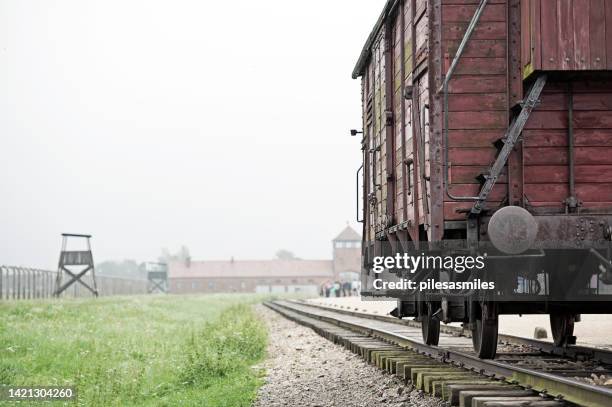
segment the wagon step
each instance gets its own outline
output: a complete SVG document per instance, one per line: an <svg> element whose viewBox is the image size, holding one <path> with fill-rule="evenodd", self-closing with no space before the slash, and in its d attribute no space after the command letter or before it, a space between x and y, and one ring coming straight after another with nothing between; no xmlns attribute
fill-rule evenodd
<svg viewBox="0 0 612 407"><path fill-rule="evenodd" d="M483 210L485 201L492 190L506 164L511 152L519 137L531 113L539 101L539 98L547 80L547 74L542 74L536 80L529 91L528 96L521 104L521 111L513 120L504 137L500 140L503 144L497 157L488 174L483 174L484 183L476 201L470 211L472 215L479 215Z"/></svg>

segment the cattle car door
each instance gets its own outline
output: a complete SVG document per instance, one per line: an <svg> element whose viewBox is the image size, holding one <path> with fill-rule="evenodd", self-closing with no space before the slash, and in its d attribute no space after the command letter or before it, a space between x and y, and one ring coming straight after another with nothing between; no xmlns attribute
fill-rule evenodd
<svg viewBox="0 0 612 407"><path fill-rule="evenodd" d="M384 33L380 34L372 49L371 72L368 89L370 93L368 97L367 129L369 162L368 192L370 228L370 238L374 236L385 229L387 189L385 174L387 170L386 165L386 90L386 62Z"/></svg>
<svg viewBox="0 0 612 407"><path fill-rule="evenodd" d="M414 177L418 200L415 204L415 214L419 213L416 222L420 230L427 232L428 240L431 237L429 233L430 217L430 187L429 120L429 90L428 57L428 39L429 23L427 1L418 0L413 3L415 8L413 15L412 30L412 60L410 64L412 71L412 98L411 103L412 107L411 118L413 126L413 151L416 163Z"/></svg>

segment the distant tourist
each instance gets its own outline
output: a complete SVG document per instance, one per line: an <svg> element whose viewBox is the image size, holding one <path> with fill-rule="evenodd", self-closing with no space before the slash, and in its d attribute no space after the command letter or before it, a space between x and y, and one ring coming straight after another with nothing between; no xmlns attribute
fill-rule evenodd
<svg viewBox="0 0 612 407"><path fill-rule="evenodd" d="M342 283L342 295L346 297L351 296L351 283L347 281L347 282Z"/></svg>
<svg viewBox="0 0 612 407"><path fill-rule="evenodd" d="M351 288L354 296L358 296L360 291L360 281L359 281L356 280L351 282Z"/></svg>

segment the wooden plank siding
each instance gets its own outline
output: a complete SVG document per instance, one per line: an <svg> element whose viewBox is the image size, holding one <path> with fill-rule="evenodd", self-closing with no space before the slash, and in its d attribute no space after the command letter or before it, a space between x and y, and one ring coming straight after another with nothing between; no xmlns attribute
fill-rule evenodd
<svg viewBox="0 0 612 407"><path fill-rule="evenodd" d="M569 83L560 80L549 82L539 103L526 125L523 134L525 146L523 156L525 168L525 196L531 205L538 207L564 208L564 202L569 196L569 123L568 119L569 97ZM612 201L612 89L605 83L594 91L593 80L573 80L571 84L573 95L574 163L575 169L576 197L583 202L582 208L599 208Z"/></svg>
<svg viewBox="0 0 612 407"><path fill-rule="evenodd" d="M509 122L508 62L507 35L508 37L507 5L504 0L487 6L458 64L453 77L449 84L449 189L452 194L460 196L473 196L478 194L481 185L477 178L481 174L495 161L497 150L492 144L502 137ZM442 33L442 53L444 57L443 72L448 70L461 40L477 6L477 1L470 4L456 4L444 2L442 9L442 18L444 26ZM444 220L458 220L467 218L465 211L471 207L471 202L453 202L448 196L444 196ZM500 178L490 196L489 205L498 205L507 196L507 179L505 175Z"/></svg>
<svg viewBox="0 0 612 407"><path fill-rule="evenodd" d="M568 71L599 70L612 69L612 2L605 0L521 0L522 19L522 40L521 50L525 79L538 70L554 71Z"/></svg>

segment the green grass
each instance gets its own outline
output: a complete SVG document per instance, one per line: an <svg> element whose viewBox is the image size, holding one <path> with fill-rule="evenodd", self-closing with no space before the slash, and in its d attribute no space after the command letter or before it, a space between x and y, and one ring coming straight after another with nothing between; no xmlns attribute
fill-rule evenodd
<svg viewBox="0 0 612 407"><path fill-rule="evenodd" d="M254 295L210 295L206 296L147 296L55 301L31 301L0 303L0 384L51 386L75 386L78 393L78 404L88 406L122 406L139 405L162 406L190 405L207 406L247 406L251 404L261 383L260 373L251 367L265 356L266 330L250 305L263 299Z"/></svg>

